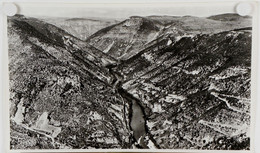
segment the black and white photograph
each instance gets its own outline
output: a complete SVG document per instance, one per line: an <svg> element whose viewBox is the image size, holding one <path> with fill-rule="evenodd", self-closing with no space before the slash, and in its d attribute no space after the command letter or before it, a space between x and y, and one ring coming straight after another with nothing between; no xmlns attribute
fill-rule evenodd
<svg viewBox="0 0 260 153"><path fill-rule="evenodd" d="M251 15L242 16L233 11L233 7L221 4L212 5L205 7L203 3L186 6L163 4L146 4L117 6L112 4L96 5L82 5L78 7L74 5L59 6L43 5L36 7L25 3L21 8L21 12L7 18L9 89L10 95L8 104L10 129L10 150L65 150L82 149L86 150L100 149L139 150L143 149L198 150L250 150L252 110L251 95L252 39L252 23L253 19Z"/></svg>

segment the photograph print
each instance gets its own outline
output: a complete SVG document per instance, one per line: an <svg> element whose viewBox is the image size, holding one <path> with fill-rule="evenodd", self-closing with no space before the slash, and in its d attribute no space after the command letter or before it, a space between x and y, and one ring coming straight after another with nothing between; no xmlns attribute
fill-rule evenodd
<svg viewBox="0 0 260 153"><path fill-rule="evenodd" d="M229 7L221 6L217 10L196 5L194 7L148 6L134 6L116 7L111 4L106 7L89 7L85 5L78 7L71 6L71 8L39 6L35 7L24 7L19 14L7 18L7 26L9 73L9 93L10 150L83 149L134 149L227 150L250 150L251 100L251 76L252 16L241 16L233 12Z"/></svg>

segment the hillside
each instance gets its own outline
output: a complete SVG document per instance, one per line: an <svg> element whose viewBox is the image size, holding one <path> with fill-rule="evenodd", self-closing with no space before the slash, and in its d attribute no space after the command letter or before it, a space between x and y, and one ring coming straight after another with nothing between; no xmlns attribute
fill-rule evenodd
<svg viewBox="0 0 260 153"><path fill-rule="evenodd" d="M134 54L147 43L152 40L154 40L157 36L159 31L162 26L162 25L152 20L146 19L147 18L133 16L131 18L112 26L106 28L99 31L88 38L87 43L89 43L97 48L102 51L112 56L117 59L124 59L124 56L130 56Z"/></svg>
<svg viewBox="0 0 260 153"><path fill-rule="evenodd" d="M223 14L204 18L189 16L150 16L146 17L134 16L115 24L106 26L90 36L84 41L68 32L83 19L79 18L70 19L67 27L60 27L36 18L27 17L20 15L8 18L8 28L10 95L10 111L11 149L120 149L188 149L211 150L250 150L251 92L251 60L252 26L250 17L240 17L235 14Z"/></svg>
<svg viewBox="0 0 260 153"><path fill-rule="evenodd" d="M50 18L41 18L41 20L54 25L66 31L72 35L82 40L85 40L90 36L96 32L106 27L114 24L119 23L119 21L112 19L88 18L54 18L56 19Z"/></svg>
<svg viewBox="0 0 260 153"><path fill-rule="evenodd" d="M206 18L189 16L177 17L179 16L149 16L147 17L133 16L126 20L120 23L110 26L106 28L102 29L91 36L87 39L87 43L91 44L100 50L112 56L117 59L125 60L137 54L142 50L149 47L149 43L158 39L162 37L166 37L170 36L178 39L184 36L193 36L197 34L212 34L230 30L248 27L251 27L251 17L243 18L244 17L238 18L236 14L224 14L218 18L223 18L227 15L229 16L225 18L231 18L231 16L235 16L237 20L222 20L216 20L217 16L213 17Z"/></svg>
<svg viewBox="0 0 260 153"><path fill-rule="evenodd" d="M125 122L125 107L130 107L126 104L120 103L121 99L119 95L115 94L112 88L108 86L106 78L112 77L104 67L103 69L99 63L99 54L94 54L97 50L92 51L91 54L87 51L94 48L81 48L69 42L79 41L56 27L32 18L20 17L15 16L8 19L9 55L10 96L11 149L35 149L96 148L128 148L132 143L128 138L130 135L129 127ZM91 56L98 59L91 61L82 55ZM64 37L69 39L62 40ZM106 74L106 77L101 76Z"/></svg>
<svg viewBox="0 0 260 153"><path fill-rule="evenodd" d="M135 56L119 65L118 69L125 78L122 87L141 101L144 108L147 119L147 125L157 144L162 148L171 148L220 149L238 149L235 145L241 145L243 149L248 149L250 127L250 98L251 44L251 31L231 31L219 33L212 35L205 34L192 37L184 37L175 43L158 50L158 47L150 48ZM228 144L219 144L218 141L224 139L232 142Z"/></svg>

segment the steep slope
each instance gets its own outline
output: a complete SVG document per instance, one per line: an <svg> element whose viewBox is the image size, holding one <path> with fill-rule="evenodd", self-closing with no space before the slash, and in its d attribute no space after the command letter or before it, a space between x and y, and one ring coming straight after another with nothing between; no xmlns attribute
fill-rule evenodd
<svg viewBox="0 0 260 153"><path fill-rule="evenodd" d="M51 43L54 47L58 47L66 50L66 54L75 57L71 59L78 59L70 61L70 57L66 58L62 58L62 60L67 60L67 62L77 62L78 65L82 65L85 69L93 74L103 81L108 82L114 77L109 76L108 70L103 67L110 64L116 63L116 60L110 56L105 54L94 47L74 37L63 30L56 27L55 26L34 18L27 18L23 16L17 16L12 17L11 22L26 32L31 36L29 40L37 44L47 47ZM59 54L54 54L54 56L59 59Z"/></svg>
<svg viewBox="0 0 260 153"><path fill-rule="evenodd" d="M125 80L122 84L123 88L140 100L144 109L149 130L157 144L162 148L187 149L193 148L198 149L249 149L250 135L250 89L251 57L251 30L232 30L211 35L205 34L192 37L184 37L177 41L169 45L162 45L158 44L153 47L147 49L127 60L122 62L115 71L119 71L124 76Z"/></svg>
<svg viewBox="0 0 260 153"><path fill-rule="evenodd" d="M175 39L179 39L184 36L193 36L197 34L212 34L230 30L251 27L251 18L249 17L245 18L241 17L242 18L237 17L237 14L222 14L217 18L223 18L223 20L216 20L217 16L208 18L188 16L179 17L177 16L154 16L142 17L134 16L122 22L103 29L94 34L88 38L87 42L101 50L117 59L126 60L131 57L138 53L142 50L148 47L150 42L155 41L163 37L170 37ZM236 18L236 20L224 20L226 18L232 18Z"/></svg>
<svg viewBox="0 0 260 153"><path fill-rule="evenodd" d="M100 66L99 60L93 60L102 55L102 59L108 57L88 46L79 47L82 43L70 35L52 25L37 20L32 18L26 18L22 16L16 16L8 19L9 66L10 86L10 109L11 149L59 149L74 148L78 149L91 148L129 148L132 144L130 137L132 137L127 123L128 109L129 105L122 102L122 98L116 93L113 90L106 79L113 76L106 74L108 71ZM92 62L90 58L83 58L87 56L93 56ZM106 78L102 77L103 74ZM66 40L62 39L69 38Z"/></svg>
<svg viewBox="0 0 260 153"><path fill-rule="evenodd" d="M87 42L106 53L118 59L124 59L134 54L148 42L155 39L157 36L159 31L162 26L158 22L142 17L134 16L124 21L101 30L96 33L88 38Z"/></svg>
<svg viewBox="0 0 260 153"><path fill-rule="evenodd" d="M249 149L250 145L250 126L251 46L251 28L249 23L242 22L236 25L240 20L233 22L228 26L223 26L224 21L186 16L182 17L132 17L120 23L104 28L90 37L86 43L55 26L39 20L22 16L15 16L8 19L10 90L11 145L12 149L89 148L140 148L185 149L228 149L232 150Z"/></svg>
<svg viewBox="0 0 260 153"><path fill-rule="evenodd" d="M50 18L42 18L41 20L54 25L66 31L72 35L82 40L85 40L90 36L99 30L109 26L115 24L119 23L119 21L111 19L87 18L54 18L56 19Z"/></svg>

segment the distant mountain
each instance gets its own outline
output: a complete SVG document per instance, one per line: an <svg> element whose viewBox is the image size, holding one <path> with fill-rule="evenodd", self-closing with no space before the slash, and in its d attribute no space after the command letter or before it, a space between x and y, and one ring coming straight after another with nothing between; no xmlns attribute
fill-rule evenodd
<svg viewBox="0 0 260 153"><path fill-rule="evenodd" d="M162 24L166 25L172 23L172 22L181 18L180 16L157 16L153 15L155 16L147 16L147 18L158 21Z"/></svg>
<svg viewBox="0 0 260 153"><path fill-rule="evenodd" d="M13 25L18 27L23 30L23 32L30 36L30 41L31 41L39 45L43 45L42 43L48 43L45 46L52 44L52 45L66 49L67 58L63 57L61 59L69 62L70 56L78 59L77 64L80 64L80 62L83 62L85 66L85 69L92 73L99 77L103 80L109 80L108 74L106 69L102 70L102 66L106 66L106 65L115 63L117 61L112 57L105 54L94 47L82 41L63 30L58 28L55 26L34 18L19 17L15 16L10 20ZM51 53L55 57L60 55L56 54L49 51L50 55ZM70 62L76 62L75 60ZM60 56L56 58L61 58Z"/></svg>
<svg viewBox="0 0 260 153"><path fill-rule="evenodd" d="M221 21L243 21L244 19L244 22L249 21L249 23L252 17L248 16L241 16L238 14L231 13L227 13L227 14L214 15L207 18L209 19Z"/></svg>
<svg viewBox="0 0 260 153"><path fill-rule="evenodd" d="M205 18L186 16L181 17L171 16L151 16L145 17L133 16L121 22L111 25L99 30L84 41L63 29L39 19L17 15L8 19L9 68L10 88L10 107L11 149L130 149L139 148L146 149L150 148L165 149L192 149L249 150L250 143L251 71L251 53L252 31L251 18L228 14ZM74 18L67 21L72 25L85 20L81 18Z"/></svg>
<svg viewBox="0 0 260 153"><path fill-rule="evenodd" d="M50 18L41 18L41 20L54 25L66 31L72 35L82 40L85 40L90 36L99 30L111 25L118 23L119 21L112 19L90 18L54 18L56 19Z"/></svg>
<svg viewBox="0 0 260 153"><path fill-rule="evenodd" d="M184 36L190 35L203 34L212 34L235 29L243 28L251 26L251 18L238 18L235 20L230 21L230 20L223 21L210 19L215 17L206 18L189 16L178 17L176 16L154 16L142 17L134 16L120 23L112 25L97 32L88 38L87 43L88 43L96 47L100 50L112 56L117 59L125 60L131 57L136 54L140 51L148 47L150 42L154 41L163 37L174 37L175 39L179 39ZM224 14L219 16L218 18L223 18L228 16ZM229 19L230 17L229 13L228 15Z"/></svg>
<svg viewBox="0 0 260 153"><path fill-rule="evenodd" d="M139 51L139 49L147 43L155 39L158 35L158 33L162 27L162 26L159 22L142 17L141 17L134 16L124 21L112 26L106 28L99 31L88 38L87 43L89 43L94 46L117 59L124 59L134 54Z"/></svg>

